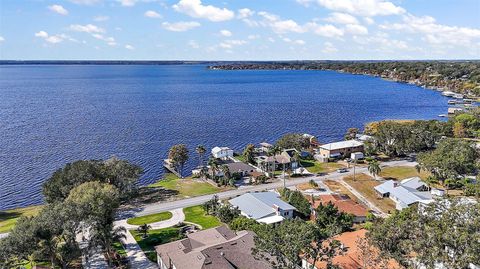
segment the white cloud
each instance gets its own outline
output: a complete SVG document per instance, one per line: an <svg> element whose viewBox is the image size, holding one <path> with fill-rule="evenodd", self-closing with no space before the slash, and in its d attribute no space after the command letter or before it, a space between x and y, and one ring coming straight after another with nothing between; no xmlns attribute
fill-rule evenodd
<svg viewBox="0 0 480 269"><path fill-rule="evenodd" d="M221 30L220 33L222 36L228 37L232 36L232 35L231 31L227 30Z"/></svg>
<svg viewBox="0 0 480 269"><path fill-rule="evenodd" d="M324 44L324 48L321 50L322 52L327 54L332 53L338 52L338 49L330 42L325 42Z"/></svg>
<svg viewBox="0 0 480 269"><path fill-rule="evenodd" d="M171 31L180 32L187 31L200 26L201 24L197 22L193 21L183 22L182 20L181 22L177 22L173 23L165 22L162 23L162 27L167 30Z"/></svg>
<svg viewBox="0 0 480 269"><path fill-rule="evenodd" d="M375 22L372 18L368 17L365 17L364 19L365 23L369 24L370 25L375 23Z"/></svg>
<svg viewBox="0 0 480 269"><path fill-rule="evenodd" d="M82 25L76 24L74 25L70 25L70 27L69 28L74 31L80 32L93 33L104 33L105 31L104 29L99 27L92 24Z"/></svg>
<svg viewBox="0 0 480 269"><path fill-rule="evenodd" d="M1 36L0 37L0 43L5 41L5 38Z"/></svg>
<svg viewBox="0 0 480 269"><path fill-rule="evenodd" d="M137 0L117 0L122 6L129 7L134 6L136 4Z"/></svg>
<svg viewBox="0 0 480 269"><path fill-rule="evenodd" d="M145 16L151 18L161 18L161 15L158 13L152 10L149 10L145 12L144 15Z"/></svg>
<svg viewBox="0 0 480 269"><path fill-rule="evenodd" d="M247 8L243 8L238 10L238 15L236 16L240 19L242 19L253 16L254 13L255 12Z"/></svg>
<svg viewBox="0 0 480 269"><path fill-rule="evenodd" d="M251 40L252 40L260 38L260 35L256 34L258 35L248 35L248 37L247 38Z"/></svg>
<svg viewBox="0 0 480 269"><path fill-rule="evenodd" d="M269 37L268 40L269 42L274 43L275 43L275 39L271 37Z"/></svg>
<svg viewBox="0 0 480 269"><path fill-rule="evenodd" d="M480 29L478 28L461 27L438 24L434 18L429 16L418 17L408 14L403 17L403 23L386 24L380 25L380 28L385 30L402 31L410 33L423 35L424 40L431 44L440 45L459 45L469 47L476 41L480 41Z"/></svg>
<svg viewBox="0 0 480 269"><path fill-rule="evenodd" d="M391 2L382 0L317 0L318 4L326 8L331 10L344 12L361 16L371 17L376 16L397 15L405 13L405 9L399 6L397 6Z"/></svg>
<svg viewBox="0 0 480 269"><path fill-rule="evenodd" d="M292 43L294 43L298 45L304 45L307 43L303 40L296 40Z"/></svg>
<svg viewBox="0 0 480 269"><path fill-rule="evenodd" d="M34 34L36 36L34 37L46 38L48 37L48 33L44 31L40 31Z"/></svg>
<svg viewBox="0 0 480 269"><path fill-rule="evenodd" d="M63 41L65 39L72 41L77 41L73 39L66 35L56 35L52 36L47 33L48 32L42 31L40 31L36 33L35 32L34 36L37 37L44 39L47 42L53 44L59 43Z"/></svg>
<svg viewBox="0 0 480 269"><path fill-rule="evenodd" d="M71 0L69 1L75 4L84 5L93 5L98 3L102 1L100 0Z"/></svg>
<svg viewBox="0 0 480 269"><path fill-rule="evenodd" d="M345 31L351 34L360 35L364 35L368 34L368 29L364 26L357 24L349 24L345 26Z"/></svg>
<svg viewBox="0 0 480 269"><path fill-rule="evenodd" d="M301 39L296 40L292 40L289 38L285 37L281 39L284 41L284 42L298 45L304 45L307 43L303 40L299 40Z"/></svg>
<svg viewBox="0 0 480 269"><path fill-rule="evenodd" d="M222 42L218 45L222 48L226 49L230 49L234 47L235 46L240 46L248 43L247 41L243 40L227 40Z"/></svg>
<svg viewBox="0 0 480 269"><path fill-rule="evenodd" d="M134 50L135 49L132 45L127 44L126 43L125 48L129 50Z"/></svg>
<svg viewBox="0 0 480 269"><path fill-rule="evenodd" d="M257 13L265 19L264 24L268 25L274 32L279 34L291 32L299 33L303 33L307 30L296 22L290 19L286 20L281 20L279 16L263 11Z"/></svg>
<svg viewBox="0 0 480 269"><path fill-rule="evenodd" d="M109 17L108 16L104 16L100 15L101 16L97 16L92 19L95 21L100 22L109 20Z"/></svg>
<svg viewBox="0 0 480 269"><path fill-rule="evenodd" d="M96 33L92 34L93 37L97 39L105 41L109 46L116 46L117 44L114 38L112 37L106 37L101 34L94 34Z"/></svg>
<svg viewBox="0 0 480 269"><path fill-rule="evenodd" d="M190 40L188 43L188 46L194 49L196 49L200 48L199 44L194 40Z"/></svg>
<svg viewBox="0 0 480 269"><path fill-rule="evenodd" d="M183 13L195 18L201 18L216 22L229 20L234 18L234 12L225 8L220 8L210 5L202 5L201 0L180 0L177 4L173 5L174 10L178 12Z"/></svg>
<svg viewBox="0 0 480 269"><path fill-rule="evenodd" d="M64 6L53 4L55 5L52 5L48 6L48 9L61 15L68 15L69 12L63 7Z"/></svg>
<svg viewBox="0 0 480 269"><path fill-rule="evenodd" d="M330 24L323 25L319 25L315 23L309 23L308 26L315 34L326 37L340 37L344 35L344 30L341 29L334 26Z"/></svg>
<svg viewBox="0 0 480 269"><path fill-rule="evenodd" d="M332 23L343 24L357 24L359 23L357 19L353 16L349 14L337 12L334 12L330 14L331 15L324 20L330 22Z"/></svg>

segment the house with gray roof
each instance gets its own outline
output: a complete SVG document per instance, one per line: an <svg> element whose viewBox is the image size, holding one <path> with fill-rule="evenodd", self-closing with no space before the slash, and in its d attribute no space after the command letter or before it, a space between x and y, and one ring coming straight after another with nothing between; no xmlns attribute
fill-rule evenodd
<svg viewBox="0 0 480 269"><path fill-rule="evenodd" d="M240 213L248 218L256 220L258 222L270 224L280 222L285 219L292 219L296 208L280 199L278 194L274 192L259 192L257 193L247 193L229 200L230 204L238 208L242 212Z"/></svg>
<svg viewBox="0 0 480 269"><path fill-rule="evenodd" d="M418 177L411 177L403 180L399 182L392 180L388 180L374 188L380 197L388 197L396 203L396 210L402 210L410 206L417 203L427 203L433 199L431 189Z"/></svg>
<svg viewBox="0 0 480 269"><path fill-rule="evenodd" d="M235 233L226 226L222 226L193 233L187 235L187 238L161 245L155 247L159 269L225 269L248 268L268 269L272 268L268 261L261 259L256 259L252 254L252 250L255 246L254 239L254 233L250 231L240 231Z"/></svg>

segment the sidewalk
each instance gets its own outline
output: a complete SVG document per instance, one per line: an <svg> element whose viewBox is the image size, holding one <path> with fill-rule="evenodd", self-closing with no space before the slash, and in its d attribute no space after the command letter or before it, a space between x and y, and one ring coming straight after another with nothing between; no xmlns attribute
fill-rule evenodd
<svg viewBox="0 0 480 269"><path fill-rule="evenodd" d="M122 226L127 229L126 238L122 243L123 243L125 249L132 269L149 269L158 268L157 264L150 261L140 247L132 235L128 230L136 229L140 226L136 225L132 225L128 224L126 219L114 222L114 226ZM173 217L167 220L149 224L152 229L159 229L171 227L185 220L185 216L183 212L183 208L171 210L172 216Z"/></svg>

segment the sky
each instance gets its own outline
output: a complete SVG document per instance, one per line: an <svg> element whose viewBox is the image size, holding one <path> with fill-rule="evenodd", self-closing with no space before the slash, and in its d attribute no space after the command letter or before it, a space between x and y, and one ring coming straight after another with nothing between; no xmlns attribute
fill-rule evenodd
<svg viewBox="0 0 480 269"><path fill-rule="evenodd" d="M480 59L480 0L218 0L8 0L0 0L0 59L5 60L353 60Z"/></svg>

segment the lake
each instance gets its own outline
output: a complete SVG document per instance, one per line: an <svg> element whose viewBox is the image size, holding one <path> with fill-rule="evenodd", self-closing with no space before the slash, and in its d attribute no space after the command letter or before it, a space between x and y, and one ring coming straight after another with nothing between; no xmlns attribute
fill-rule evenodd
<svg viewBox="0 0 480 269"><path fill-rule="evenodd" d="M0 66L0 210L42 203L41 184L55 171L66 163L81 159L104 159L114 155L142 166L146 170L139 183L143 185L159 180L164 172L161 164L172 144L184 143L189 146L192 154L186 172L198 163L194 150L196 144L204 144L209 150L215 146L227 146L239 151L248 143L273 142L284 133L298 132L316 135L321 143L331 142L342 138L348 127L361 127L367 122L386 119L436 119L447 111L447 99L437 92L410 85L385 81L379 78L326 71L232 71L210 70L202 65L33 65L29 66Z"/></svg>

